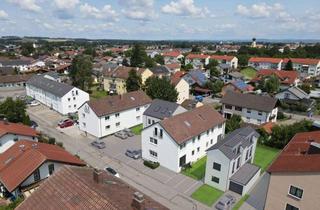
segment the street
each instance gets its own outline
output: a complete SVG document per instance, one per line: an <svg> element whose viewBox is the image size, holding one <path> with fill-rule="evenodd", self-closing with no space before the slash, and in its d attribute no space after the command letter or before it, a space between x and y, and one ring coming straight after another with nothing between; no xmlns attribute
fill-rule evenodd
<svg viewBox="0 0 320 210"><path fill-rule="evenodd" d="M56 142L62 142L65 149L71 153L77 155L89 165L96 168L103 169L107 166L114 168L119 173L122 180L171 209L212 209L191 198L191 194L204 183L192 179L179 173L175 173L161 166L154 170L144 166L142 160L135 160L128 158L125 154L126 149L137 149L141 148L140 136L135 136L125 140L121 140L113 136L109 136L102 139L106 144L106 148L100 150L93 147L89 144L96 138L92 136L87 136L75 126L62 129L56 127L58 121L65 118L64 117L42 105L35 107L29 107L27 111L31 119L35 121L39 124L38 130L52 137L56 138Z"/></svg>

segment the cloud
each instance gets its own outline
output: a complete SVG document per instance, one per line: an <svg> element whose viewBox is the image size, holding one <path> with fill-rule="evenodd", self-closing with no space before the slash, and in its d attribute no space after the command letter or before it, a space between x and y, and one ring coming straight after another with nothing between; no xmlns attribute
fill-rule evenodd
<svg viewBox="0 0 320 210"><path fill-rule="evenodd" d="M8 15L4 10L0 10L0 20L8 20Z"/></svg>
<svg viewBox="0 0 320 210"><path fill-rule="evenodd" d="M80 6L80 11L85 17L89 17L97 19L106 19L113 20L113 21L117 20L118 15L115 10L112 9L111 5L106 5L101 9L99 9L94 6L90 5L87 3L84 4Z"/></svg>
<svg viewBox="0 0 320 210"><path fill-rule="evenodd" d="M207 7L202 8L195 6L193 0L180 0L176 1L172 1L168 4L162 7L161 10L163 13L176 15L181 16L203 17L210 16L210 12Z"/></svg>
<svg viewBox="0 0 320 210"><path fill-rule="evenodd" d="M35 12L39 12L41 11L41 7L36 3L36 0L7 0L7 2L14 4L18 6L22 9L29 11Z"/></svg>
<svg viewBox="0 0 320 210"><path fill-rule="evenodd" d="M123 14L129 19L137 20L148 21L155 19L157 16L156 12L154 10L154 0L119 0L120 5L124 7L124 8L122 11Z"/></svg>
<svg viewBox="0 0 320 210"><path fill-rule="evenodd" d="M258 4L254 4L250 6L246 6L242 5L241 4L237 6L236 13L242 16L248 17L251 18L265 18L269 17L274 13L280 11L284 10L283 9L281 5L277 3L272 5L269 5L265 3L262 3Z"/></svg>
<svg viewBox="0 0 320 210"><path fill-rule="evenodd" d="M59 10L66 10L74 8L78 3L79 5L79 0L54 0L54 2L56 6Z"/></svg>

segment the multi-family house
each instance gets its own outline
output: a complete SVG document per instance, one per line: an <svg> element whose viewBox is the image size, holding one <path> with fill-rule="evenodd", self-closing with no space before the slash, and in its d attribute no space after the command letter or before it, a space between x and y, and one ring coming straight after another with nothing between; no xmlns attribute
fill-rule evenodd
<svg viewBox="0 0 320 210"><path fill-rule="evenodd" d="M228 91L221 100L222 106L222 113L225 118L229 119L233 115L237 115L241 116L242 120L247 123L255 124L259 125L271 121L276 123L278 110L277 105L277 99L270 97L251 94L244 94L231 91Z"/></svg>
<svg viewBox="0 0 320 210"><path fill-rule="evenodd" d="M180 60L184 57L180 51L174 50L172 51L164 52L162 55L164 59L164 62L165 64L180 63Z"/></svg>
<svg viewBox="0 0 320 210"><path fill-rule="evenodd" d="M289 142L280 154L267 170L270 176L266 199L265 209L281 210L285 209L288 210L318 209L320 205L319 193L318 190L320 186L320 139L320 132L318 131L297 133Z"/></svg>
<svg viewBox="0 0 320 210"><path fill-rule="evenodd" d="M10 195L18 196L26 190L30 190L37 187L41 181L47 178L64 165L68 165L85 166L85 163L75 156L69 153L62 148L56 145L54 145L36 142L21 140L16 143L3 153L0 156L0 181L1 185L0 190L0 195L3 197Z"/></svg>
<svg viewBox="0 0 320 210"><path fill-rule="evenodd" d="M220 55L212 55L211 54L210 59L214 59L214 60L218 61L219 64L227 64L232 69L237 69L238 65L238 58L234 56Z"/></svg>
<svg viewBox="0 0 320 210"><path fill-rule="evenodd" d="M252 127L244 127L233 131L224 137L225 138L218 142L207 150L207 157L205 179L205 183L222 191L230 190L239 194L243 195L247 193L255 183L259 177L260 173L260 168L252 164L254 158L257 142L259 135Z"/></svg>
<svg viewBox="0 0 320 210"><path fill-rule="evenodd" d="M60 113L64 115L77 112L79 107L84 103L89 100L89 94L82 90L78 88L65 83L61 83L47 78L42 75L35 75L28 80L26 86L26 91L27 95L37 100L43 104Z"/></svg>
<svg viewBox="0 0 320 210"><path fill-rule="evenodd" d="M6 90L13 89L19 89L23 88L24 89L26 85L26 82L33 76L30 74L24 74L20 75L5 75L1 76L0 74L0 89Z"/></svg>
<svg viewBox="0 0 320 210"><path fill-rule="evenodd" d="M254 89L254 87L249 84L246 83L242 80L237 80L226 84L222 87L221 94L221 95L225 95L226 93L226 92L230 91L242 93L252 92Z"/></svg>
<svg viewBox="0 0 320 210"><path fill-rule="evenodd" d="M153 124L170 117L187 111L187 110L178 104L173 102L166 101L159 99L154 99L151 104L145 111L143 114L143 127L145 128Z"/></svg>
<svg viewBox="0 0 320 210"><path fill-rule="evenodd" d="M299 58L298 58L292 58L288 59L284 59L284 63L283 67L289 60L291 60L293 69L301 73L303 77L304 76L318 76L320 73L320 59Z"/></svg>
<svg viewBox="0 0 320 210"><path fill-rule="evenodd" d="M0 121L0 153L2 153L12 146L16 142L22 140L27 140L35 142L39 141L38 140L38 135L37 131L30 127L19 123L11 123L7 121Z"/></svg>
<svg viewBox="0 0 320 210"><path fill-rule="evenodd" d="M209 105L205 105L183 113L168 118L151 125L151 126L144 128L142 132L142 159L159 163L164 167L176 172L180 172L182 168L195 162L206 155L206 150L224 137L225 125L225 121L223 117Z"/></svg>
<svg viewBox="0 0 320 210"><path fill-rule="evenodd" d="M78 111L79 123L79 129L99 138L112 134L125 128L129 128L143 123L143 115L144 111L148 108L152 101L143 91L134 91L121 95L117 95L111 96L101 99L88 101L81 106Z"/></svg>
<svg viewBox="0 0 320 210"><path fill-rule="evenodd" d="M180 104L184 101L188 99L189 99L190 93L190 86L188 82L184 79L183 80L184 73L185 72L179 71L177 72L171 76L171 82L175 87L176 91L178 92L177 103Z"/></svg>
<svg viewBox="0 0 320 210"><path fill-rule="evenodd" d="M185 65L189 64L190 62L196 70L198 68L201 69L205 66L209 64L210 57L209 55L201 54L188 54L185 59Z"/></svg>
<svg viewBox="0 0 320 210"><path fill-rule="evenodd" d="M160 78L165 77L170 77L170 76L172 72L171 73L171 69L168 68L168 67L164 65L160 66L161 65L157 66L156 66L150 69L154 76L156 76Z"/></svg>
<svg viewBox="0 0 320 210"><path fill-rule="evenodd" d="M248 66L252 67L258 70L265 69L272 69L281 70L282 66L283 60L282 58L277 58L259 57L251 57L248 62Z"/></svg>

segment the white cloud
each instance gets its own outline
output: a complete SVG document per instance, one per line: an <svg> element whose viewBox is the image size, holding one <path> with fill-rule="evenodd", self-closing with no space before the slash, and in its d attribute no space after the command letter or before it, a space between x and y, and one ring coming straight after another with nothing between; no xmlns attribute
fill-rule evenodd
<svg viewBox="0 0 320 210"><path fill-rule="evenodd" d="M204 7L203 8L195 6L193 0L180 0L176 1L172 1L168 4L162 7L162 9L161 9L163 13L176 15L183 16L202 17L210 16L210 10L209 12L208 8Z"/></svg>
<svg viewBox="0 0 320 210"><path fill-rule="evenodd" d="M106 5L101 9L96 8L96 7L86 3L80 6L80 11L85 17L89 17L98 19L102 19L117 20L118 15L115 10L112 9L111 5Z"/></svg>
<svg viewBox="0 0 320 210"><path fill-rule="evenodd" d="M261 3L259 4L254 4L250 6L238 5L236 11L236 13L242 16L253 18L265 18L270 17L273 13L278 12L283 10L282 6L281 5L277 3L272 5L269 5L265 3Z"/></svg>
<svg viewBox="0 0 320 210"><path fill-rule="evenodd" d="M4 10L0 10L0 20L7 20L8 19L8 15Z"/></svg>
<svg viewBox="0 0 320 210"><path fill-rule="evenodd" d="M122 12L127 18L135 20L149 21L155 19L157 16L156 12L154 10L154 0L119 0L120 5L124 7L124 8L122 11Z"/></svg>
<svg viewBox="0 0 320 210"><path fill-rule="evenodd" d="M59 10L66 10L74 8L78 3L79 5L79 0L54 0L54 2L56 6Z"/></svg>
<svg viewBox="0 0 320 210"><path fill-rule="evenodd" d="M36 0L7 0L7 2L12 3L19 6L21 8L25 10L31 11L34 12L39 12L41 11L41 7L36 3Z"/></svg>

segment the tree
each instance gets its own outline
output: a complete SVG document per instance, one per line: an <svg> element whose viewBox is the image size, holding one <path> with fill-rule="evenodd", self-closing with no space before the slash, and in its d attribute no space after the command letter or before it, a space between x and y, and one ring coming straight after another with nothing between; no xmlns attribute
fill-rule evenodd
<svg viewBox="0 0 320 210"><path fill-rule="evenodd" d="M219 65L218 61L214 59L210 59L209 64L206 66L207 67L205 68L210 70L210 76L213 77L218 77L220 74L219 70L217 68L218 64Z"/></svg>
<svg viewBox="0 0 320 210"><path fill-rule="evenodd" d="M89 47L85 49L83 53L84 54L92 56L93 58L96 57L96 52L95 48L91 47Z"/></svg>
<svg viewBox="0 0 320 210"><path fill-rule="evenodd" d="M202 51L201 50L198 46L194 45L196 46L192 46L192 48L191 52L193 52L194 54L194 52L198 53Z"/></svg>
<svg viewBox="0 0 320 210"><path fill-rule="evenodd" d="M17 99L18 100L13 100L13 99L9 97L4 102L0 103L0 110L1 116L2 118L6 118L9 122L18 123L22 123L26 125L30 125L31 124L30 119L26 112L26 106L24 102L24 101Z"/></svg>
<svg viewBox="0 0 320 210"><path fill-rule="evenodd" d="M231 132L239 128L240 128L241 123L242 121L241 116L237 115L232 115L232 117L231 118L226 120L226 124L225 131L227 133Z"/></svg>
<svg viewBox="0 0 320 210"><path fill-rule="evenodd" d="M239 54L241 55L237 55L239 65L244 67L248 65L249 55L245 55Z"/></svg>
<svg viewBox="0 0 320 210"><path fill-rule="evenodd" d="M112 51L105 51L104 53L103 51L103 56L112 56L113 55Z"/></svg>
<svg viewBox="0 0 320 210"><path fill-rule="evenodd" d="M128 79L126 81L126 88L127 92L135 91L140 90L142 81L140 76L138 75L136 70L132 69L131 69L129 73Z"/></svg>
<svg viewBox="0 0 320 210"><path fill-rule="evenodd" d="M72 64L70 74L69 73L71 80L72 78L73 85L85 91L89 90L92 84L92 75L91 77L92 69L92 57L88 55L78 55L73 59Z"/></svg>
<svg viewBox="0 0 320 210"><path fill-rule="evenodd" d="M152 68L156 66L156 65L155 61L151 58L152 57L146 56L144 60L144 66L147 68Z"/></svg>
<svg viewBox="0 0 320 210"><path fill-rule="evenodd" d="M32 55L35 51L34 46L33 48L33 43L29 42L22 44L21 47L21 54L24 56L28 56Z"/></svg>
<svg viewBox="0 0 320 210"><path fill-rule="evenodd" d="M129 65L128 61L125 57L122 62L122 65L125 66L129 66Z"/></svg>
<svg viewBox="0 0 320 210"><path fill-rule="evenodd" d="M304 83L298 87L308 94L310 94L312 87L309 83Z"/></svg>
<svg viewBox="0 0 320 210"><path fill-rule="evenodd" d="M291 59L286 63L286 64L284 69L287 70L293 70L293 65Z"/></svg>
<svg viewBox="0 0 320 210"><path fill-rule="evenodd" d="M156 56L155 54L154 61L159 64L164 65L164 57L162 55L158 54Z"/></svg>
<svg viewBox="0 0 320 210"><path fill-rule="evenodd" d="M146 81L145 86L146 94L153 99L157 99L156 98L168 101L175 102L177 101L178 93L175 88L173 84L172 85L169 79L165 77L161 78L155 77L149 77Z"/></svg>
<svg viewBox="0 0 320 210"><path fill-rule="evenodd" d="M190 63L188 63L188 64L183 67L183 68L185 71L189 71L189 70L193 69L193 65Z"/></svg>
<svg viewBox="0 0 320 210"><path fill-rule="evenodd" d="M215 94L220 93L224 84L223 81L219 80L214 81L216 82L207 82L206 84L206 88L210 89Z"/></svg>
<svg viewBox="0 0 320 210"><path fill-rule="evenodd" d="M275 75L271 75L271 76L264 78L263 83L264 83L263 86L264 91L265 91L269 93L275 93L279 91L280 86L280 82L279 80Z"/></svg>
<svg viewBox="0 0 320 210"><path fill-rule="evenodd" d="M137 44L133 47L130 58L131 66L134 67L144 67L145 59L147 57L146 53L141 45Z"/></svg>

